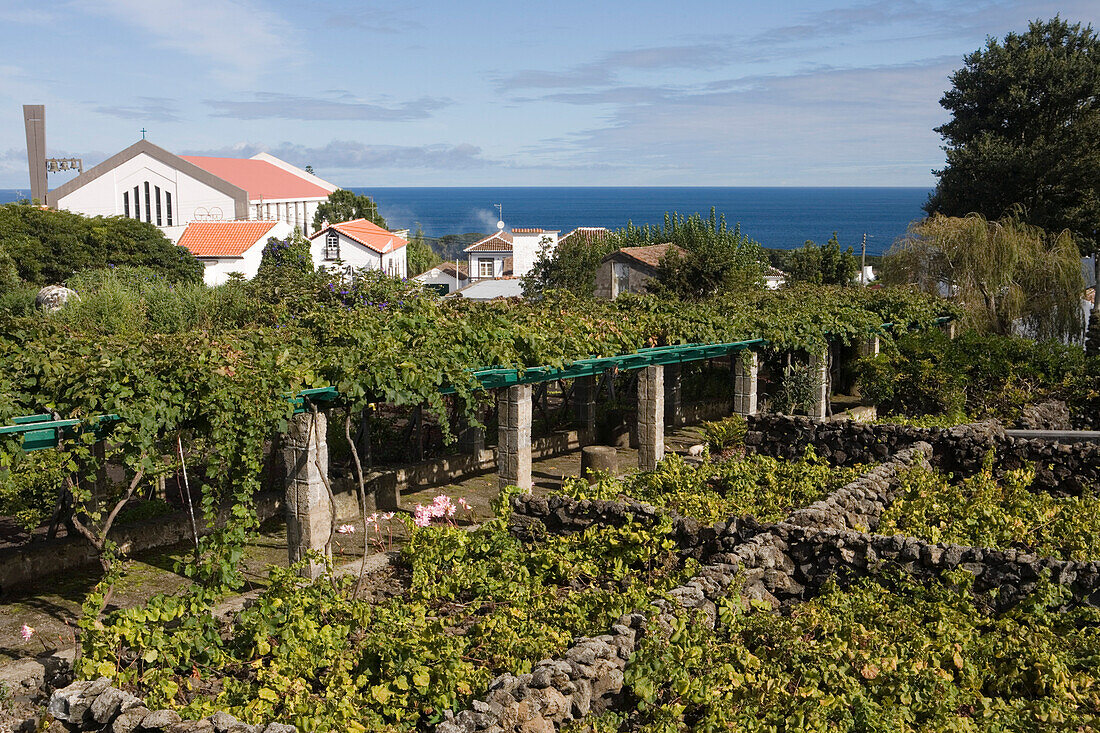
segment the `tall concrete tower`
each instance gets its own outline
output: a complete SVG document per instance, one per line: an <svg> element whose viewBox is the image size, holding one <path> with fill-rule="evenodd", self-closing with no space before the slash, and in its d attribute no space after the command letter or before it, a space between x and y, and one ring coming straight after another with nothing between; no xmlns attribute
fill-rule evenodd
<svg viewBox="0 0 1100 733"><path fill-rule="evenodd" d="M46 205L47 182L44 115L44 105L23 105L26 134L28 162L30 178L31 198L42 205Z"/></svg>

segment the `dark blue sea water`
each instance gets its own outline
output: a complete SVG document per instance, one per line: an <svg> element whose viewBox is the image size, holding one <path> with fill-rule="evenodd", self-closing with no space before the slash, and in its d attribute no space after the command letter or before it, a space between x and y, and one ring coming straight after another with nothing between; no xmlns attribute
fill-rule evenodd
<svg viewBox="0 0 1100 733"><path fill-rule="evenodd" d="M923 217L921 207L930 191L922 188L654 187L457 188L451 187L381 188L352 188L375 198L381 213L393 228L414 228L418 222L427 235L437 237L445 234L494 231L498 217L495 205L502 204L504 221L511 227L537 227L567 231L579 226L624 227L629 220L637 225L662 222L665 211L707 214L713 206L733 224L739 222L744 233L770 248L795 248L809 238L823 244L835 230L844 246L852 245L858 253L861 236L868 233L868 254L882 253L913 221ZM0 203L13 200L26 193L0 189Z"/></svg>

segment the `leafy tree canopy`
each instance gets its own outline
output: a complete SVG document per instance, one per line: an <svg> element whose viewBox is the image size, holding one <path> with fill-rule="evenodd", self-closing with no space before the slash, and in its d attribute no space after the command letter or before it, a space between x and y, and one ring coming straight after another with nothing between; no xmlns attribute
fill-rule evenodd
<svg viewBox="0 0 1100 733"><path fill-rule="evenodd" d="M60 283L79 270L128 265L151 268L173 281L188 282L201 280L203 265L184 248L175 245L156 227L149 223L122 217L88 217L65 211L58 211L25 204L0 205L0 246L14 261L19 277L30 283L40 285Z"/></svg>
<svg viewBox="0 0 1100 733"><path fill-rule="evenodd" d="M852 246L843 251L839 244L836 231L825 245L821 246L810 240L806 241L802 248L785 252L777 258L778 262L777 266L788 274L788 284L796 283L827 284L845 286L852 285L859 270L859 263L853 252Z"/></svg>
<svg viewBox="0 0 1100 733"><path fill-rule="evenodd" d="M914 283L929 293L953 295L966 312L970 323L980 329L1008 336L1021 321L1039 338L1080 338L1082 333L1081 295L1084 285L1077 246L1067 230L1054 236L1011 217L998 221L989 221L977 213L963 218L935 215L912 226L908 235L891 248L884 260L884 282L897 284Z"/></svg>
<svg viewBox="0 0 1100 733"><path fill-rule="evenodd" d="M378 214L377 205L369 196L358 194L345 189L338 189L330 194L327 200L319 205L313 220L313 229L317 230L321 228L323 222L337 223L359 219L366 219L385 229L389 228L385 219Z"/></svg>
<svg viewBox="0 0 1100 733"><path fill-rule="evenodd" d="M1083 26L1057 18L1044 22L1032 22L1025 34L1008 33L1003 42L990 38L984 48L966 56L964 67L952 75L952 87L940 101L953 118L936 130L944 137L948 165L936 173L940 182L925 207L928 212L957 217L976 212L989 219L1000 219L1022 206L1021 218L1050 232L1070 229L1084 253L1097 248L1100 225L1100 41L1091 26Z"/></svg>
<svg viewBox="0 0 1100 733"><path fill-rule="evenodd" d="M596 273L603 258L620 247L619 236L608 231L595 236L569 236L552 251L546 248L540 251L532 269L523 279L524 297L532 297L550 290L564 290L580 297L591 297L594 291Z"/></svg>
<svg viewBox="0 0 1100 733"><path fill-rule="evenodd" d="M417 275L430 269L442 261L439 255L426 241L421 227L418 222L415 232L409 240L406 250L407 264L407 271L410 276Z"/></svg>

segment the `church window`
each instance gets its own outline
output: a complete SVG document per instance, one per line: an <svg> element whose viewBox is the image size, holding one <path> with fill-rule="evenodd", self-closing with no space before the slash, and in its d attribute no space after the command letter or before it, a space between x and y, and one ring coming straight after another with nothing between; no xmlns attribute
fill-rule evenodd
<svg viewBox="0 0 1100 733"><path fill-rule="evenodd" d="M330 231L326 237L326 243L325 258L328 260L332 260L339 259L340 255L339 236L336 232Z"/></svg>
<svg viewBox="0 0 1100 733"><path fill-rule="evenodd" d="M134 218L140 220L141 216L140 209L140 204L139 187L135 186L133 190Z"/></svg>
<svg viewBox="0 0 1100 733"><path fill-rule="evenodd" d="M171 193L169 191L165 191L166 215L166 222L167 226L173 226L172 197Z"/></svg>
<svg viewBox="0 0 1100 733"><path fill-rule="evenodd" d="M155 186L156 218L156 222L157 226L162 226L161 190L159 186Z"/></svg>
<svg viewBox="0 0 1100 733"><path fill-rule="evenodd" d="M124 190L123 195L123 200L124 216L129 219L130 216L129 192Z"/></svg>
<svg viewBox="0 0 1100 733"><path fill-rule="evenodd" d="M144 184L146 223L152 223L151 206L150 185L147 180Z"/></svg>

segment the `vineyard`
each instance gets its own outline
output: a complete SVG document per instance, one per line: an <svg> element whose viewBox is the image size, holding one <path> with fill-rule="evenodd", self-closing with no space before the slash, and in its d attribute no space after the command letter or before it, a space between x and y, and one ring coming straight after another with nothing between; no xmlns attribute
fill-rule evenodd
<svg viewBox="0 0 1100 733"><path fill-rule="evenodd" d="M1089 730L1100 723L1097 493L1092 477L1100 467L1096 450L1078 444L1057 452L971 427L920 427L914 394L928 345L909 336L954 313L940 301L897 289L791 289L688 303L629 296L598 304L558 295L534 302L462 303L429 298L411 286L382 278L330 281L307 297L233 300L231 284L215 321L200 309L168 319L146 304L125 321L68 316L7 318L0 334L0 424L24 415L47 414L80 422L52 449L25 453L16 434L0 442L4 511L41 526L68 500L72 519L99 541L103 580L84 601L74 685L55 693L50 712L70 730L177 730L253 730L525 731L835 730ZM703 427L703 451L668 455L652 470L564 480L552 493L501 490L490 519L476 518L465 500L441 494L410 511L363 512L361 550L379 562L343 572L320 554L270 572L265 587L228 614L214 610L242 587L241 552L258 523L255 500L267 483L275 443L295 419L310 430L327 414L332 454L362 493L361 429L368 416L426 414L448 443L486 418L492 395L481 380L494 369L530 372L676 345L749 342L780 364L811 351L850 352L877 335L885 354L862 358L854 374L896 422L872 426L769 415L718 420ZM129 565L106 529L130 500L183 468L195 488L197 520L210 528L176 570L190 579L187 589L120 609L110 602ZM1048 398L1089 381L1090 367L1047 352L1005 349L971 369L951 350L942 372L960 376L938 393L925 381L923 405L947 395L962 417L1020 414L1020 384L1034 382ZM737 356L722 375L704 361L685 370L688 387L707 401L722 393ZM606 382L625 391L629 375L610 373ZM1015 380L995 377L1004 364L1018 364ZM316 581L301 576L311 564L326 570ZM108 431L96 420L114 414Z"/></svg>

